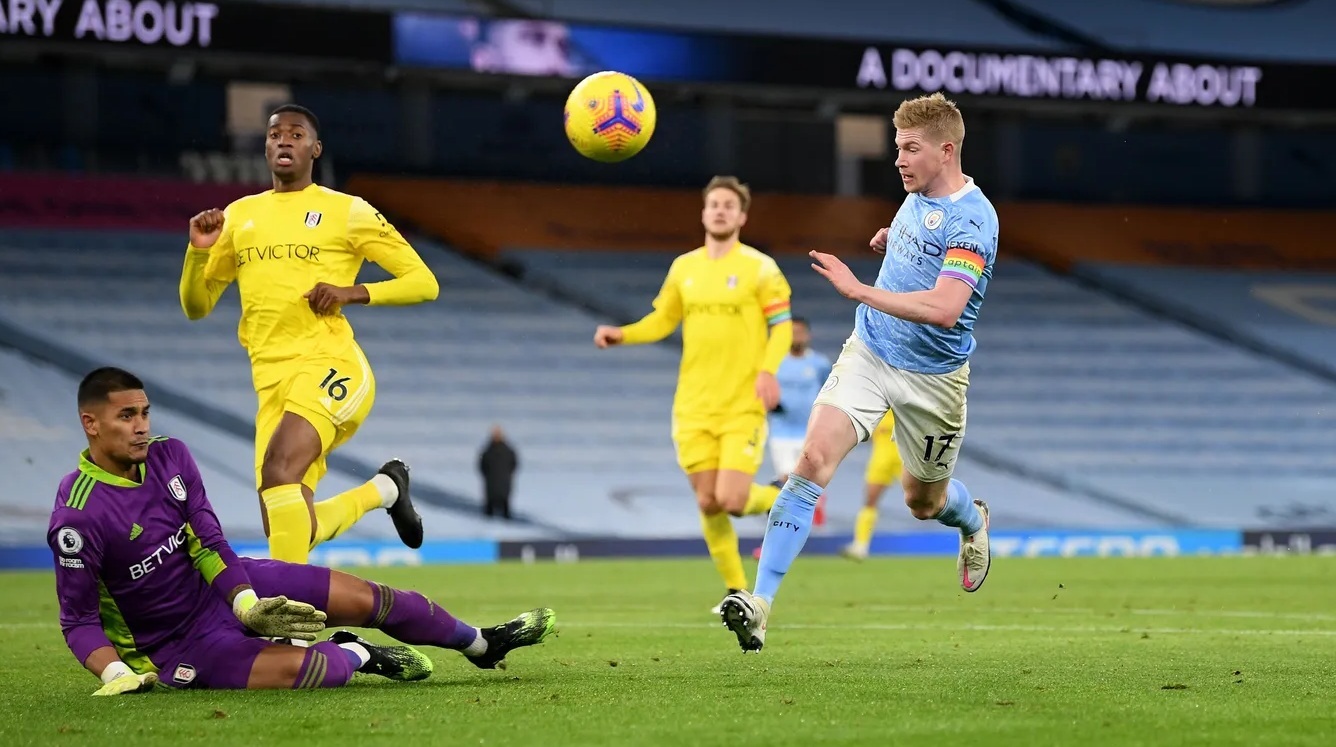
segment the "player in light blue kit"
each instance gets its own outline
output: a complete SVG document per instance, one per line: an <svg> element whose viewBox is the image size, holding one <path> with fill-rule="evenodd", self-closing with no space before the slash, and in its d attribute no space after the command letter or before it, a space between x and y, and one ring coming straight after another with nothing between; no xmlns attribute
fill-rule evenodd
<svg viewBox="0 0 1336 747"><path fill-rule="evenodd" d="M792 318L793 335L789 353L781 363L776 374L781 394L777 407L769 413L770 457L778 479L785 482L796 465L801 452L810 413L823 383L831 372L832 364L828 357L810 348L810 325L805 318L796 316Z"/></svg>
<svg viewBox="0 0 1336 747"><path fill-rule="evenodd" d="M768 415L770 459L776 474L776 486L782 487L796 465L801 452L810 413L823 383L830 374L833 365L828 357L810 348L810 325L807 319L795 316L792 321L793 334L789 353L779 366L776 377L780 385L780 399L775 409ZM818 503L814 516L814 525L823 525L824 496Z"/></svg>
<svg viewBox="0 0 1336 747"><path fill-rule="evenodd" d="M998 218L989 200L961 169L960 151L965 132L960 111L939 93L902 102L895 114L897 165L908 195L890 226L877 232L871 247L886 254L874 288L862 284L836 256L813 251L814 268L844 296L858 302L854 333L847 341L813 408L800 458L771 511L754 591L730 594L721 604L721 617L745 651L762 649L771 606L784 576L807 540L816 503L843 459L859 441L866 441L888 409L894 414L896 438L904 458L903 486L910 513L920 520L933 520L961 530L958 575L964 591L975 592L985 580L990 566L987 504L972 498L963 483L951 477L965 431L969 357L975 348L973 331L997 255Z"/></svg>

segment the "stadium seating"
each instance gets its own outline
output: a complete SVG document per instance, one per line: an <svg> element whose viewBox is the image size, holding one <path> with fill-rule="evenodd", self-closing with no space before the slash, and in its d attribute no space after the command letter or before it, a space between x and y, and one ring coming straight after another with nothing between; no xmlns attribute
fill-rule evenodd
<svg viewBox="0 0 1336 747"><path fill-rule="evenodd" d="M1336 324L1336 275L1273 271L1201 270L1106 263L1092 264L1079 267L1081 273L1095 281L1149 302L1181 313L1243 341L1272 346L1329 371L1336 377L1336 348L1330 344L1332 329Z"/></svg>
<svg viewBox="0 0 1336 747"><path fill-rule="evenodd" d="M77 467L79 453L87 447L74 406L78 378L72 373L19 354L13 350L0 348L0 371L5 372L0 387L0 469L9 477L0 491L0 542L32 544L44 535L58 484L62 477ZM153 407L154 432L179 437L191 447L206 484L216 512L235 540L262 537L254 491L252 443L159 403ZM394 536L388 522L367 522L353 529L353 537ZM356 484L350 476L334 472L329 479L329 488L335 492Z"/></svg>
<svg viewBox="0 0 1336 747"><path fill-rule="evenodd" d="M978 328L980 346L974 360L966 465L974 454L1061 482L1075 494L1090 493L1128 509L1168 518L1182 525L1229 526L1284 523L1296 513L1332 503L1326 485L1336 471L1336 386L1162 319L1021 261L1001 262ZM600 253L513 251L506 258L525 266L539 282L551 282L623 316L646 312L668 261L667 256ZM833 355L851 326L853 309L799 258L780 260L794 290L794 310L813 319L815 346ZM1088 524L1085 505L1063 507L1063 521ZM875 260L854 262L855 271L867 282L875 278ZM1015 493L1006 500L1031 505L1031 496ZM629 297L638 293L639 309Z"/></svg>
<svg viewBox="0 0 1336 747"><path fill-rule="evenodd" d="M8 476L0 494L0 544L32 545L44 537L59 479L77 467L79 452L87 447L73 407L78 378L70 372L0 347L0 370L5 374L0 386L0 469ZM176 437L188 444L199 466L217 515L233 541L263 544L263 534L254 489L252 441L202 420L195 414L157 402L153 408L154 433ZM419 505L432 539L492 537L501 529L485 519ZM342 536L350 540L395 540L395 533L389 520L372 515ZM321 484L321 496L329 496L357 485L364 479L334 468ZM540 528L518 527L509 531L508 537L545 537L553 534Z"/></svg>
<svg viewBox="0 0 1336 747"><path fill-rule="evenodd" d="M1172 524L1219 526L1274 523L1326 500L1324 484L1336 470L1331 423L1336 387L1142 312L1022 262L1002 262L979 329L969 442L961 475L996 504L998 519L1033 526L1133 527ZM675 467L669 433L669 411L677 362L674 343L597 352L589 342L594 324L635 318L648 309L671 255L519 251L506 256L526 269L522 283L427 242L418 242L443 285L436 304L396 309L354 309L350 313L379 376L377 409L345 452L370 468L394 454L410 460L419 484L477 501L476 456L492 423L503 425L521 454L515 508L536 523L505 525L445 507L433 510L431 530L438 536L693 535L697 528L685 482ZM208 319L190 324L180 313L177 300L181 238L168 234L12 231L1 234L0 319L98 361L121 364L239 422L250 421L254 406L247 362L235 339L235 290ZM795 290L795 310L813 320L816 347L834 356L850 325L853 309L797 258L780 261ZM833 530L846 527L857 505L866 448L861 447L831 487ZM250 457L249 435L212 427L222 465L243 476ZM29 470L22 505L45 505L55 465ZM855 262L856 272L870 281L877 265L873 259ZM888 526L907 529L918 524L889 511ZM255 522L249 497L233 520ZM39 422L68 415L53 405L40 413ZM212 428L189 411L179 418L197 428ZM328 488L356 478L336 469ZM243 479L222 489L250 493ZM742 532L759 535L762 525L754 520ZM370 521L367 532L388 531ZM605 309L606 317L577 307Z"/></svg>
<svg viewBox="0 0 1336 747"><path fill-rule="evenodd" d="M394 454L410 460L418 483L477 500L476 454L493 422L504 426L521 455L514 506L536 524L509 525L441 509L428 516L431 535L519 538L554 535L693 536L699 532L690 494L675 464L669 433L669 412L678 356L669 344L598 352L590 342L597 318L435 246L417 242L442 283L441 299L435 304L397 309L357 309L350 312L378 375L378 398L373 415L344 452L369 466ZM176 296L182 240L177 235L8 232L0 236L0 259L10 271L0 278L0 319L102 362L124 365L173 391L244 422L253 417L253 397L246 360L235 339L237 306L231 289L210 318L191 324L181 315ZM1144 513L1101 504L977 462L962 466L963 474L978 490L1001 498L997 515L1015 525L1136 527L1162 523ZM831 530L847 529L858 504L867 449L862 448L832 487ZM244 473L251 459L248 437L217 433L231 444L216 461ZM614 295L646 303L662 273L644 285L618 289ZM228 522L255 522L245 481L225 488L248 494ZM48 495L53 466L24 472L41 495ZM886 528L936 530L891 510ZM839 323L822 321L819 340L835 341ZM759 537L764 525L756 518L743 525L742 533ZM67 417L67 411L52 409L40 419ZM836 298L825 313L829 320L840 306ZM383 533L386 529L368 521L367 531ZM46 497L22 505L46 506Z"/></svg>
<svg viewBox="0 0 1336 747"><path fill-rule="evenodd" d="M0 320L97 363L125 366L150 382L242 422L252 422L255 408L247 360L236 339L237 293L230 289L211 317L192 324L181 313L177 296L183 238L170 234L11 231L1 236ZM553 328L551 315L516 291L489 304L488 276L441 252L427 252L458 315L436 306L413 309L360 309L353 312L368 354L377 365L379 391L375 414L345 451L368 466L355 476L334 471L320 493L325 496L364 480L384 459L397 455L412 463L417 483L477 500L476 456L494 419L507 422L476 393L482 388L519 393L510 399L526 412L542 414L542 403L534 401L531 369L518 368L507 381L492 359L523 359L524 349L484 343L505 340L527 321L530 346ZM552 537L555 527L491 522L473 514L422 507L433 537ZM76 431L55 464L19 470L21 488L8 498L21 506L48 509L53 481L70 468L70 456L80 449ZM247 475L254 458L249 433L231 433L231 441L214 431L228 445L213 461ZM229 515L228 530L259 532L252 482L219 485L224 494L243 489L242 512ZM522 513L535 509L542 492L521 472L516 507ZM77 379L31 386L66 404ZM66 422L72 417L67 404L34 411L32 417L43 423ZM388 524L368 521L364 529L378 536L393 536ZM562 443L557 425L535 436ZM45 401L25 390L9 402ZM157 425L161 432L191 418L182 416ZM579 454L579 438L564 440L567 450ZM515 433L524 459L524 431ZM597 522L584 522L585 531L596 531ZM566 428L580 431L578 418Z"/></svg>

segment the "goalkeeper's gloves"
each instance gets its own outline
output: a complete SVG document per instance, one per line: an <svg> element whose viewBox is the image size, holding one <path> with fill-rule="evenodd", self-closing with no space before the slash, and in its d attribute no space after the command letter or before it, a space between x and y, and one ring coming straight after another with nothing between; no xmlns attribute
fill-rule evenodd
<svg viewBox="0 0 1336 747"><path fill-rule="evenodd" d="M144 692L152 689L159 682L156 673L135 674L127 665L120 661L114 661L105 668L101 676L104 685L92 694L96 696L108 696Z"/></svg>
<svg viewBox="0 0 1336 747"><path fill-rule="evenodd" d="M289 600L284 596L261 598L251 589L246 589L236 595L233 602L233 613L247 628L265 637L312 641L316 640L316 634L324 629L325 613L306 603Z"/></svg>

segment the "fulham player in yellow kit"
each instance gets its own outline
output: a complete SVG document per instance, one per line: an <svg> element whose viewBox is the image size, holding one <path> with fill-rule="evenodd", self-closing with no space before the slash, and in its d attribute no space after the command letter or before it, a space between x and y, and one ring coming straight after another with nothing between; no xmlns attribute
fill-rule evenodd
<svg viewBox="0 0 1336 747"><path fill-rule="evenodd" d="M752 483L764 457L768 413L780 399L775 373L789 350L792 333L789 284L772 258L738 240L751 199L749 188L733 177L714 177L705 189L702 219L706 232L705 245L675 259L649 314L630 326L598 326L594 339L596 347L661 341L682 324L682 356L673 407L673 438L680 467L686 473L696 498L707 548L728 590L746 588L747 582L731 517L767 513L778 495L778 487Z"/></svg>
<svg viewBox="0 0 1336 747"><path fill-rule="evenodd" d="M434 300L438 293L437 279L399 232L365 200L312 183L313 165L322 152L319 120L306 108L288 104L275 110L268 123L265 151L274 189L239 199L223 210L210 209L192 218L179 295L185 315L194 321L209 314L228 285L237 282L242 312L237 336L251 359L253 383L258 396L255 460L258 490L272 558L304 564L312 547L345 531L369 510L386 508L400 537L410 548L422 545L422 521L410 502L408 465L392 459L367 483L321 502L313 501L317 484L326 471L326 455L353 436L372 408L376 381L342 308L353 304L406 305ZM365 260L375 262L395 277L387 281L359 284L356 275Z"/></svg>

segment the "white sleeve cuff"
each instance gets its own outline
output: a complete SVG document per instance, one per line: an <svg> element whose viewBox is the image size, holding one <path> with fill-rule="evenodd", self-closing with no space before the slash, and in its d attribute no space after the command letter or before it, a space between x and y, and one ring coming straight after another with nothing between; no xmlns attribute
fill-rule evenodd
<svg viewBox="0 0 1336 747"><path fill-rule="evenodd" d="M234 614L239 618L243 612L248 610L258 602L258 596L253 589L246 589L236 594L233 600L232 606Z"/></svg>
<svg viewBox="0 0 1336 747"><path fill-rule="evenodd" d="M100 676L102 682L106 684L122 676L131 675L134 673L123 661L117 660L107 665L104 669Z"/></svg>

